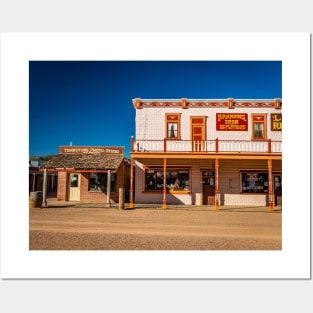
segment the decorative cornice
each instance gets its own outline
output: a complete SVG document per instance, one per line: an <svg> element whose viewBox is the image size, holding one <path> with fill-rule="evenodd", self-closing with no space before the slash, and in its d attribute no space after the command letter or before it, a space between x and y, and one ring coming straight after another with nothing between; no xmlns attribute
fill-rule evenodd
<svg viewBox="0 0 313 313"><path fill-rule="evenodd" d="M270 100L263 99L257 100L237 100L230 98L223 100L191 99L181 98L183 99L167 99L163 100L151 99L146 100L146 99L135 98L133 101L133 105L135 109L149 108L156 107L179 107L183 109L194 108L226 108L233 109L237 107L240 108L250 107L251 108L259 108L261 107L266 108L270 108L281 109L282 105L281 99L277 98Z"/></svg>

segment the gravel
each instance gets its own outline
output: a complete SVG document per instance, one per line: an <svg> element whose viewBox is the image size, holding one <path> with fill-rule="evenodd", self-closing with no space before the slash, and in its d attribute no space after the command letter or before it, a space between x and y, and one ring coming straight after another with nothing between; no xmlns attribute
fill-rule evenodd
<svg viewBox="0 0 313 313"><path fill-rule="evenodd" d="M146 209L120 210L109 208L49 208L39 209L29 209L30 222L29 245L29 250L282 250L282 211L272 213L262 210L229 210L212 211L206 210L178 210Z"/></svg>

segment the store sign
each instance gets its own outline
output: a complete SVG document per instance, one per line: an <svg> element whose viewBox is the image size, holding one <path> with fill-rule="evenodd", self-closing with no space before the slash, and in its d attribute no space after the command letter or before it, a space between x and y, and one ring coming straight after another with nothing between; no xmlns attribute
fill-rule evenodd
<svg viewBox="0 0 313 313"><path fill-rule="evenodd" d="M246 113L229 114L225 113L216 113L216 130L219 131L247 131L248 129L248 114Z"/></svg>
<svg viewBox="0 0 313 313"><path fill-rule="evenodd" d="M62 154L100 154L98 153L105 154L124 154L124 147L120 147L94 146L60 146L59 149L59 153Z"/></svg>
<svg viewBox="0 0 313 313"><path fill-rule="evenodd" d="M282 114L271 114L271 130L274 131L281 131L282 129Z"/></svg>

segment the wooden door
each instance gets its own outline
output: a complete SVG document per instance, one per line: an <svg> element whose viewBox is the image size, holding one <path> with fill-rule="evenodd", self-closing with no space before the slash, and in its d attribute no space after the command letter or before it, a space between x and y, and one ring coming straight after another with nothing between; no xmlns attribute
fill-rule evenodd
<svg viewBox="0 0 313 313"><path fill-rule="evenodd" d="M69 201L79 201L80 199L80 174L76 173L72 173L70 174L69 175Z"/></svg>
<svg viewBox="0 0 313 313"><path fill-rule="evenodd" d="M203 205L212 205L214 204L215 194L215 175L214 171L203 171L202 174L202 185L203 191L202 189L203 199Z"/></svg>
<svg viewBox="0 0 313 313"><path fill-rule="evenodd" d="M205 149L205 142L206 138L205 131L205 117L191 117L191 133L192 147L192 151L198 152L199 151L204 151Z"/></svg>
<svg viewBox="0 0 313 313"><path fill-rule="evenodd" d="M275 174L273 175L274 179L274 189L275 201L275 205L281 205L282 199L282 175L275 175Z"/></svg>

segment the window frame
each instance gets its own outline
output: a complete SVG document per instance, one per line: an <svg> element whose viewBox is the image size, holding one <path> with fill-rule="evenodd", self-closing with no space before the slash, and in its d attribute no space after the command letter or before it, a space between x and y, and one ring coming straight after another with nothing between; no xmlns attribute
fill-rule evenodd
<svg viewBox="0 0 313 313"><path fill-rule="evenodd" d="M166 113L165 116L165 138L168 140L180 140L181 138L180 127L181 129L180 117L180 113ZM169 124L177 124L177 136L175 137L169 136L169 132L170 132L169 128ZM175 131L174 129L173 131Z"/></svg>
<svg viewBox="0 0 313 313"><path fill-rule="evenodd" d="M88 192L102 192L106 193L107 191L107 182L108 172L90 172L88 179ZM117 176L115 172L111 172L111 191L112 193L116 192L117 178ZM102 185L102 184L99 185L99 189L97 189L94 187L92 188L91 186L95 186L95 184L91 184L91 182L90 182L94 175L97 175L96 183L99 179L100 181L103 179L105 180L105 184ZM101 178L102 175L106 177L105 178Z"/></svg>
<svg viewBox="0 0 313 313"><path fill-rule="evenodd" d="M251 114L252 131L251 136L251 140L260 141L261 141L267 140L267 114ZM255 125L258 124L259 124L263 126L263 130L262 128L263 133L263 137L260 138L255 136Z"/></svg>
<svg viewBox="0 0 313 313"><path fill-rule="evenodd" d="M174 168L166 168L166 180L173 180L170 188L166 188L167 193L191 193L191 168L172 167ZM144 174L143 192L163 192L163 183L164 175L163 168L157 167L148 167L144 169L143 176ZM187 176L183 183L181 180L181 174L187 174ZM175 186L176 178L179 178L181 186ZM151 186L151 189L150 189L146 186ZM158 187L159 183L161 185ZM150 178L147 176L150 175ZM181 173L186 172L188 173ZM175 175L176 172L176 177ZM175 183L174 181L175 178Z"/></svg>
<svg viewBox="0 0 313 313"><path fill-rule="evenodd" d="M257 169L255 170L240 170L240 194L268 194L269 190L268 172L265 170ZM247 184L248 180L244 181L243 180L243 174L247 175L256 176L257 176L257 180L254 181L254 184L251 184L250 192L249 190L249 186L245 186L244 188L248 188L247 189L243 189L243 183ZM262 190L261 189L260 187L263 187L262 191L251 191L251 188ZM263 177L263 181L259 182L258 183L259 177Z"/></svg>

